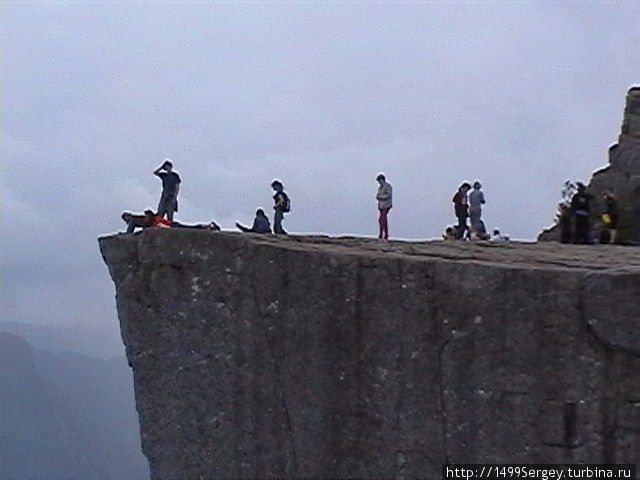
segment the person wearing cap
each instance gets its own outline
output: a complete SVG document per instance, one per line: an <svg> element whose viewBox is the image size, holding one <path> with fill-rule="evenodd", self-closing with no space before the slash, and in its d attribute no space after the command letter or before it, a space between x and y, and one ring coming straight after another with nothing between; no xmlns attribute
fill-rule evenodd
<svg viewBox="0 0 640 480"><path fill-rule="evenodd" d="M174 212L178 211L177 197L179 189L179 185L181 181L179 176L176 172L172 171L172 164L168 159L152 173L160 178L161 178L163 187L161 198L158 206L157 215L164 217L166 213L166 217L171 223L173 220Z"/></svg>
<svg viewBox="0 0 640 480"><path fill-rule="evenodd" d="M376 197L378 202L379 218L379 239L389 239L388 226L388 213L392 206L392 188L391 184L387 182L384 173L379 173L376 178L379 185Z"/></svg>
<svg viewBox="0 0 640 480"><path fill-rule="evenodd" d="M271 185L274 191L276 192L273 198L275 203L274 206L274 233L285 235L288 233L282 228L282 221L285 213L290 212L290 201L288 195L284 192L282 183L278 180L274 180Z"/></svg>
<svg viewBox="0 0 640 480"><path fill-rule="evenodd" d="M589 237L590 231L589 218L591 211L590 203L593 198L591 194L587 193L585 185L581 182L577 182L577 191L573 196L571 202L571 210L575 218L575 228L574 243L581 243L585 244L589 243Z"/></svg>

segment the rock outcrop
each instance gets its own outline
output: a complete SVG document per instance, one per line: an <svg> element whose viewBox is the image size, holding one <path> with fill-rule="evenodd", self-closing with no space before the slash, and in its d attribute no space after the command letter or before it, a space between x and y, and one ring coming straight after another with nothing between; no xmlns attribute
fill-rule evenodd
<svg viewBox="0 0 640 480"><path fill-rule="evenodd" d="M640 244L640 87L632 87L627 94L622 126L618 142L609 148L609 164L594 173L587 189L595 198L592 207L592 225L597 227L600 223L599 216L603 210L603 205L601 193L605 189L610 191L617 197L620 210L619 230L617 239L618 243L633 244ZM538 239L544 241L560 241L559 227L555 226L542 232Z"/></svg>
<svg viewBox="0 0 640 480"><path fill-rule="evenodd" d="M133 373L144 450L154 479L213 478L414 478L439 478L442 463L452 462L639 462L640 447L640 251L618 246L589 247L548 244L410 243L316 237L284 238L224 233L156 229L135 235L116 235L100 239L100 249L114 281L123 341Z"/></svg>

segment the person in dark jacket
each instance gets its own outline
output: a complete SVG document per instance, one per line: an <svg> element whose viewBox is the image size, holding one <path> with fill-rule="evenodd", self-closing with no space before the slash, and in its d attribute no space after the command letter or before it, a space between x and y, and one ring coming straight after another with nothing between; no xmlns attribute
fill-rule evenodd
<svg viewBox="0 0 640 480"><path fill-rule="evenodd" d="M274 233L286 235L287 233L282 226L282 221L285 213L290 212L290 201L288 195L284 192L282 183L278 180L274 180L271 185L273 189L276 192L273 198L274 200Z"/></svg>
<svg viewBox="0 0 640 480"><path fill-rule="evenodd" d="M562 203L559 207L558 218L558 222L560 226L561 234L561 243L567 244L572 242L572 211L570 206Z"/></svg>
<svg viewBox="0 0 640 480"><path fill-rule="evenodd" d="M251 233L270 234L271 230L269 220L265 213L262 209L258 209L253 223L253 227L249 228L237 222L236 221L236 226L243 232L247 233Z"/></svg>
<svg viewBox="0 0 640 480"><path fill-rule="evenodd" d="M467 223L467 219L469 215L468 206L468 201L467 192L471 189L471 185L467 182L464 182L458 189L453 198L455 216L458 218L458 224L455 238L460 239L464 238L465 233L468 228Z"/></svg>
<svg viewBox="0 0 640 480"><path fill-rule="evenodd" d="M158 206L157 215L163 217L166 215L167 219L171 222L173 221L174 212L178 211L177 197L181 180L178 174L172 170L173 168L172 164L169 160L165 160L165 162L152 173L160 178L161 178L163 187L160 201Z"/></svg>
<svg viewBox="0 0 640 480"><path fill-rule="evenodd" d="M590 229L589 218L591 211L590 203L593 198L591 194L587 193L585 185L581 182L577 182L577 191L572 198L571 205L571 209L575 219L575 228L574 243L588 244L590 240Z"/></svg>

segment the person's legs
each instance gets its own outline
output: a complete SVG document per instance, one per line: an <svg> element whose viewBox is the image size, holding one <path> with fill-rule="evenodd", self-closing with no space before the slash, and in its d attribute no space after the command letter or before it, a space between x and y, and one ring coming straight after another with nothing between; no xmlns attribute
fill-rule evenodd
<svg viewBox="0 0 640 480"><path fill-rule="evenodd" d="M388 227L388 214L390 210L390 208L386 208L384 214L383 234L383 239L387 239L389 238Z"/></svg>
<svg viewBox="0 0 640 480"><path fill-rule="evenodd" d="M274 219L274 233L279 234L286 234L282 226L283 213L281 209L277 209L275 210Z"/></svg>
<svg viewBox="0 0 640 480"><path fill-rule="evenodd" d="M379 234L378 239L388 239L388 217L387 217L389 209L387 208L380 208L379 211Z"/></svg>
<svg viewBox="0 0 640 480"><path fill-rule="evenodd" d="M580 243L584 244L588 242L588 235L589 231L588 224L588 217L583 215L576 215L575 220L576 243Z"/></svg>
<svg viewBox="0 0 640 480"><path fill-rule="evenodd" d="M135 222L132 220L130 220L127 225L127 228L126 233L134 233L135 227Z"/></svg>
<svg viewBox="0 0 640 480"><path fill-rule="evenodd" d="M157 211L157 215L163 217L165 216L167 205L167 198L165 194L163 194L159 202Z"/></svg>
<svg viewBox="0 0 640 480"><path fill-rule="evenodd" d="M456 239L460 239L464 238L465 233L468 228L466 221L466 215L460 215L462 216L458 216L458 225L456 229Z"/></svg>
<svg viewBox="0 0 640 480"><path fill-rule="evenodd" d="M165 206L167 218L170 222L173 222L173 218L175 210L176 201L176 197L170 197L166 202L166 208Z"/></svg>
<svg viewBox="0 0 640 480"><path fill-rule="evenodd" d="M471 226L477 229L477 225L479 225L481 218L481 210L478 208L473 208L469 210Z"/></svg>

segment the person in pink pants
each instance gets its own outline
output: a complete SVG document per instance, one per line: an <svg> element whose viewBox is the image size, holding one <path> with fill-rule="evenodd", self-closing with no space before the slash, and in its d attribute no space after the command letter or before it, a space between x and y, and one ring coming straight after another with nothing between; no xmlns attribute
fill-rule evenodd
<svg viewBox="0 0 640 480"><path fill-rule="evenodd" d="M388 224L388 215L389 211L392 207L392 188L391 184L387 182L384 174L380 173L376 178L379 186L376 198L378 202L379 218L379 239L389 239Z"/></svg>

